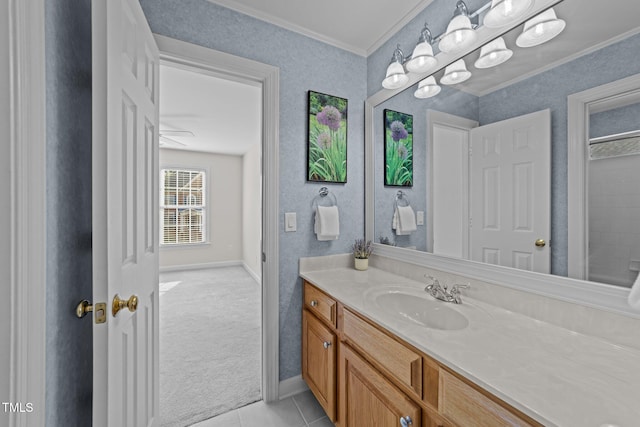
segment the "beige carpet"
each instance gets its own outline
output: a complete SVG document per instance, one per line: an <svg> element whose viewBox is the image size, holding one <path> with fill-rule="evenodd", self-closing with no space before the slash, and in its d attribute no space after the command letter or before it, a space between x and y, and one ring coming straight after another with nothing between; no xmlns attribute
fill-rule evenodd
<svg viewBox="0 0 640 427"><path fill-rule="evenodd" d="M165 273L160 275L160 402L161 426L186 426L256 401L260 400L261 362L260 344L261 340L261 294L259 284L241 267L226 267L212 269Z"/></svg>

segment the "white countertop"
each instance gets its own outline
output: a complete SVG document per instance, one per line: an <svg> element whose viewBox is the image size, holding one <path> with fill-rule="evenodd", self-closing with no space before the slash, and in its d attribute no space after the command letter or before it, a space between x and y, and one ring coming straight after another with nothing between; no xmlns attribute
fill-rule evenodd
<svg viewBox="0 0 640 427"><path fill-rule="evenodd" d="M547 426L578 427L640 427L640 351L612 344L601 339L577 333L466 297L463 290L462 305L443 303L463 314L469 321L469 326L460 330L447 331L431 329L410 322L377 305L370 296L375 288L393 285L406 286L409 292L422 291L427 298L431 298L423 290L426 284L374 268L364 271L357 271L351 268L334 268L318 271L302 271L301 276L355 311L367 317L448 367L471 380L518 409Z"/></svg>

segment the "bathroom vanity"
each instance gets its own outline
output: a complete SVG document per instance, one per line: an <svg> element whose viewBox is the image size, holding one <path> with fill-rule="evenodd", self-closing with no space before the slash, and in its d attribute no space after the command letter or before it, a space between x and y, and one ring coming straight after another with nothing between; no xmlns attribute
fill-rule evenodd
<svg viewBox="0 0 640 427"><path fill-rule="evenodd" d="M339 427L368 426L372 425L428 427L443 426L636 426L640 419L640 412L635 401L640 392L640 376L637 372L640 352L531 318L463 295L461 304L448 304L434 299L424 291L425 283L377 268L362 272L338 264L317 269L308 269L301 260L304 293L302 343L302 376L332 421Z"/></svg>

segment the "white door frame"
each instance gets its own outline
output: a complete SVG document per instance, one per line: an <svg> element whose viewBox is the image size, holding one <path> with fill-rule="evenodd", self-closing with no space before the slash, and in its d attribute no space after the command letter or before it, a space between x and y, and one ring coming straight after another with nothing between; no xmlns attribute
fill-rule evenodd
<svg viewBox="0 0 640 427"><path fill-rule="evenodd" d="M278 232L279 192L279 68L159 35L155 35L160 54L161 61L180 66L200 69L212 75L221 76L238 81L259 82L262 87L262 152L263 212L262 219L263 224L262 319L262 399L268 402L279 400L279 247Z"/></svg>
<svg viewBox="0 0 640 427"><path fill-rule="evenodd" d="M9 426L45 426L45 385L46 313L45 308L46 238L46 138L45 41L45 0L4 0L0 6L8 12L9 30L9 57L1 59L7 63L10 76L10 115L2 118L2 123L8 123L9 144L2 145L2 154L10 157L11 171L10 196L10 236L4 236L10 240L11 278L9 286L11 315L10 338L10 360L11 372L9 397L11 402L33 403L34 412L28 413L12 413L9 417Z"/></svg>
<svg viewBox="0 0 640 427"><path fill-rule="evenodd" d="M568 99L568 116L567 120L568 138L568 204L568 274L570 278L588 280L588 192L587 183L588 175L587 144L589 136L589 119L590 113L626 105L630 96L636 103L640 92L640 73L632 76L570 95Z"/></svg>
<svg viewBox="0 0 640 427"><path fill-rule="evenodd" d="M433 174L434 170L433 164L434 160L433 145L434 147L434 127L437 125L459 129L467 132L467 148L469 148L470 133L471 129L479 126L478 120L476 121L435 110L428 109L426 115L426 119L428 132L426 144L427 144L427 159L426 163L428 168L427 175L429 179L429 183L427 186L428 213L427 228L427 251L433 253L434 243L433 237L434 237L433 211L434 201L434 178ZM467 260L469 257L469 228L467 223L466 232L466 237L463 244ZM464 202L464 210L463 217L469 218L469 196ZM469 187L469 164L467 155L466 162L466 171L467 191Z"/></svg>

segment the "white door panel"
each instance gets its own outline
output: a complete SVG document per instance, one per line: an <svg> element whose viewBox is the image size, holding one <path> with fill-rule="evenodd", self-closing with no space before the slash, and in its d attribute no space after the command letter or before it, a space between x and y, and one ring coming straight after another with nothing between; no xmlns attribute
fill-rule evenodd
<svg viewBox="0 0 640 427"><path fill-rule="evenodd" d="M158 228L156 209L158 202L158 73L159 57L157 47L139 4L137 0L93 0L92 7L93 90L93 241L94 267L93 302L107 302L107 323L94 325L93 426L149 426L158 424L158 240L156 236ZM125 308L114 316L111 312L112 301L116 295L126 300L135 295L139 299L135 311Z"/></svg>
<svg viewBox="0 0 640 427"><path fill-rule="evenodd" d="M539 247L534 244L537 239L543 239L548 243L550 232L550 110L546 110L476 128L471 131L472 154L471 159L471 214L472 222L470 242L472 260L546 273L550 272L550 246Z"/></svg>

